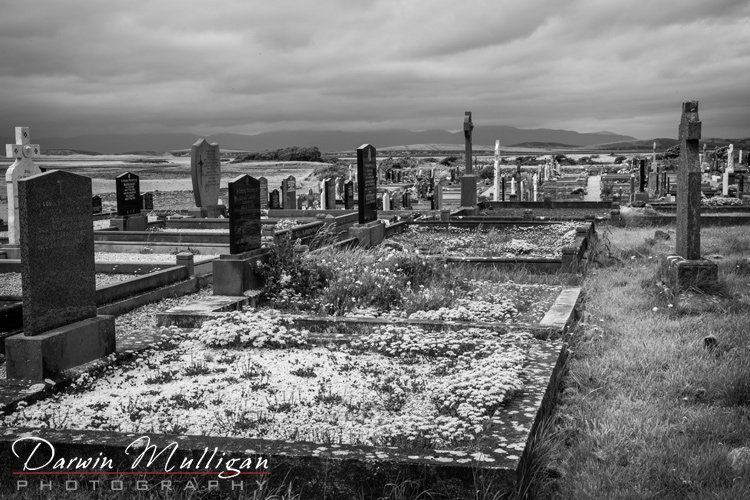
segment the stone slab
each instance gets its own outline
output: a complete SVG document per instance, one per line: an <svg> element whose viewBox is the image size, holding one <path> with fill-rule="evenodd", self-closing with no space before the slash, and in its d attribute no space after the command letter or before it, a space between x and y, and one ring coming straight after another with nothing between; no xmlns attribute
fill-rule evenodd
<svg viewBox="0 0 750 500"><path fill-rule="evenodd" d="M261 244L261 217L260 194L260 184L258 180L248 175L240 175L228 183L229 207L229 230L230 254L237 254L259 248Z"/></svg>
<svg viewBox="0 0 750 500"><path fill-rule="evenodd" d="M680 256L676 256L672 255L667 257L667 261L670 273L671 285L678 290L695 289L699 290L707 286L710 287L718 281L718 267L717 263L706 259L685 259Z"/></svg>
<svg viewBox="0 0 750 500"><path fill-rule="evenodd" d="M385 239L385 225L380 221L374 221L364 224L355 224L348 228L348 234L350 238L357 238L359 242L359 246L367 248L380 244Z"/></svg>
<svg viewBox="0 0 750 500"><path fill-rule="evenodd" d="M96 316L59 327L37 335L31 336L21 334L7 338L5 342L6 354L6 372L8 378L40 380L58 377L62 371L111 354L116 350L114 316Z"/></svg>
<svg viewBox="0 0 750 500"><path fill-rule="evenodd" d="M191 148L191 174L193 186L194 199L197 207L204 207L217 206L220 184L221 173L219 145L216 143L209 144L205 139L200 139L193 144Z"/></svg>
<svg viewBox="0 0 750 500"><path fill-rule="evenodd" d="M566 329L575 318L575 311L581 295L581 288L577 287L563 289L551 308L547 312L544 317L540 322L540 326L560 328Z"/></svg>

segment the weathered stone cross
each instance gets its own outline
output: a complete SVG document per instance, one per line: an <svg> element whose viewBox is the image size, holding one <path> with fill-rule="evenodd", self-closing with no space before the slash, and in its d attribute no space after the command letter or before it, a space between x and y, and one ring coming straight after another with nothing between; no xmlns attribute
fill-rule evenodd
<svg viewBox="0 0 750 500"><path fill-rule="evenodd" d="M465 160L466 168L465 173L469 174L473 173L472 156L472 131L474 127L472 120L472 116L471 112L466 111L465 115L463 127L465 139Z"/></svg>
<svg viewBox="0 0 750 500"><path fill-rule="evenodd" d="M698 163L699 145L699 140L701 136L701 122L698 115L698 101L683 102L682 114L679 129L680 151L680 159L677 180L678 185L677 200L676 253L685 259L692 260L700 259L700 218L701 196L701 169Z"/></svg>
<svg viewBox="0 0 750 500"><path fill-rule="evenodd" d="M30 127L15 127L16 144L6 144L6 156L16 160L8 169L5 176L8 199L8 232L10 245L19 245L20 237L18 205L18 180L42 173L40 169L34 164L33 159L40 156L40 145L30 143Z"/></svg>

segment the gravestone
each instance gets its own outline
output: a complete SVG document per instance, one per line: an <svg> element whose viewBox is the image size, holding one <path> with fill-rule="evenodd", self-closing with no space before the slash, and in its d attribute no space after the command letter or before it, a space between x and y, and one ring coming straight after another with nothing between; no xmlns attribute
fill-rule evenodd
<svg viewBox="0 0 750 500"><path fill-rule="evenodd" d="M261 243L260 184L258 180L248 175L241 175L228 183L230 243L230 254L236 254L259 248Z"/></svg>
<svg viewBox="0 0 750 500"><path fill-rule="evenodd" d="M95 214L102 213L102 201L100 196L96 195L92 197L92 212Z"/></svg>
<svg viewBox="0 0 750 500"><path fill-rule="evenodd" d="M390 211L392 208L391 202L391 198L389 193L384 193L382 197L382 209L385 211Z"/></svg>
<svg viewBox="0 0 750 500"><path fill-rule="evenodd" d="M377 220L377 171L376 150L372 145L364 144L357 149L357 176L359 184L358 188L358 198L359 224L364 224ZM384 202L384 210L388 210L387 206Z"/></svg>
<svg viewBox="0 0 750 500"><path fill-rule="evenodd" d="M294 176L290 175L290 176L282 180L282 197L283 207L289 210L293 210L297 208L296 199L296 180Z"/></svg>
<svg viewBox="0 0 750 500"><path fill-rule="evenodd" d="M6 172L5 178L8 203L8 236L10 245L18 245L20 236L18 205L18 188L17 184L19 180L41 173L41 169L33 163L33 159L39 156L41 151L39 145L30 143L30 127L15 127L15 144L6 145L6 156L15 160Z"/></svg>
<svg viewBox="0 0 750 500"><path fill-rule="evenodd" d="M279 190L275 189L270 193L269 201L269 205L270 209L272 209L276 210L281 208L280 201L280 195Z"/></svg>
<svg viewBox="0 0 750 500"><path fill-rule="evenodd" d="M142 204L142 209L147 210L153 210L154 207L153 202L153 194L152 192L148 192L143 194L142 199L143 203Z"/></svg>
<svg viewBox="0 0 750 500"><path fill-rule="evenodd" d="M335 179L330 178L325 180L326 200L326 205L324 208L327 210L336 210L336 186Z"/></svg>
<svg viewBox="0 0 750 500"><path fill-rule="evenodd" d="M700 258L701 170L698 162L699 140L701 136L701 124L698 113L698 101L683 102L681 120L679 128L680 155L677 179L676 251L677 255L668 257L670 266L674 273L674 281L678 288L698 286L703 283L717 281L717 263Z"/></svg>
<svg viewBox="0 0 750 500"><path fill-rule="evenodd" d="M325 178L324 180L320 181L319 188L319 197L320 195L319 203L320 207L318 207L322 210L325 210L327 205L326 201L327 181Z"/></svg>
<svg viewBox="0 0 750 500"><path fill-rule="evenodd" d="M141 203L139 185L139 176L130 172L126 172L116 177L116 191L117 215L126 215L139 214L141 211Z"/></svg>
<svg viewBox="0 0 750 500"><path fill-rule="evenodd" d="M435 187L433 198L434 202L433 210L443 210L443 182L439 181Z"/></svg>
<svg viewBox="0 0 750 500"><path fill-rule="evenodd" d="M91 179L59 170L53 170L20 180L18 184L22 291L23 297L23 333L6 339L6 370L9 378L42 379L59 375L61 371L110 354L115 350L114 316L96 316L96 292L93 227L91 221Z"/></svg>
<svg viewBox="0 0 750 500"><path fill-rule="evenodd" d="M639 172L639 185L638 192L634 194L632 204L633 207L644 207L649 200L649 195L645 190L646 186L647 172L646 158L633 158L634 166Z"/></svg>
<svg viewBox="0 0 750 500"><path fill-rule="evenodd" d="M734 172L734 147L731 143L728 148L727 155L727 165L722 177L722 196L729 196L729 187L732 175Z"/></svg>
<svg viewBox="0 0 750 500"><path fill-rule="evenodd" d="M377 171L376 148L369 144L364 144L357 149L358 208L358 223L348 229L349 236L357 238L361 247L368 247L380 244L385 236L385 226L377 217L378 204L377 189ZM387 209L384 196L383 203L384 210Z"/></svg>
<svg viewBox="0 0 750 500"><path fill-rule="evenodd" d="M141 198L139 184L139 176L130 172L126 172L116 177L115 182L117 210L117 216L110 219L110 227L114 227L121 231L144 231L147 226L147 216L141 214L142 199Z"/></svg>
<svg viewBox="0 0 750 500"><path fill-rule="evenodd" d="M505 201L506 195L506 180L505 176L502 176L501 183L502 183L501 188L501 196L500 201Z"/></svg>
<svg viewBox="0 0 750 500"><path fill-rule="evenodd" d="M265 177L261 177L257 180L259 181L260 197L260 208L266 210L269 206L268 181Z"/></svg>
<svg viewBox="0 0 750 500"><path fill-rule="evenodd" d="M221 174L220 146L216 143L209 144L205 139L200 139L191 146L191 170L194 199L197 207L189 210L189 214L198 217L218 217L221 212L218 202Z"/></svg>
<svg viewBox="0 0 750 500"><path fill-rule="evenodd" d="M500 141L496 139L495 148L494 171L494 201L501 201L500 194L500 166L499 168L500 160Z"/></svg>
<svg viewBox="0 0 750 500"><path fill-rule="evenodd" d="M403 207L403 193L397 192L391 197L391 200L392 210L401 210Z"/></svg>
<svg viewBox="0 0 750 500"><path fill-rule="evenodd" d="M309 209L313 209L314 207L314 193L311 187L308 192L307 201L307 208Z"/></svg>
<svg viewBox="0 0 750 500"><path fill-rule="evenodd" d="M344 183L344 205L346 210L352 210L354 207L354 185L353 181L349 180Z"/></svg>

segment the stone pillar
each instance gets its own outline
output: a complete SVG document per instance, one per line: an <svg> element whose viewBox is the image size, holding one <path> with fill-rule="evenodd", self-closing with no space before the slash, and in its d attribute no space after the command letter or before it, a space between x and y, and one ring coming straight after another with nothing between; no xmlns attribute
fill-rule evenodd
<svg viewBox="0 0 750 500"><path fill-rule="evenodd" d="M494 173L494 201L502 201L500 194L500 182L501 184L500 175L500 166L499 168L500 152L499 150L500 146L500 141L496 139L495 150ZM503 181L504 184L504 178Z"/></svg>
<svg viewBox="0 0 750 500"><path fill-rule="evenodd" d="M475 208L477 203L476 182L476 176L474 175L472 161L472 133L474 126L472 120L471 112L466 111L465 114L463 130L465 138L465 160L466 168L464 176L461 179L461 207Z"/></svg>
<svg viewBox="0 0 750 500"><path fill-rule="evenodd" d="M701 136L701 124L698 113L698 101L683 102L682 116L679 129L680 147L680 156L677 179L677 206L676 251L679 256L689 260L700 259L700 217L701 195L701 171L697 162L698 156L698 142Z"/></svg>

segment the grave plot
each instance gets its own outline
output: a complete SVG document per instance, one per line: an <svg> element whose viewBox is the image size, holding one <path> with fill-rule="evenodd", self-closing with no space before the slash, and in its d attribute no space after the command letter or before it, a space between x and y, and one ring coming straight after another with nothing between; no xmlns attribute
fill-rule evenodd
<svg viewBox="0 0 750 500"><path fill-rule="evenodd" d="M366 251L359 249L320 252L294 257L289 250L280 247L259 270L265 281L264 298L269 306L286 311L301 311L309 314L357 317L401 318L415 320L438 320L534 324L540 321L561 290L561 286L496 281L493 272L479 274L469 268L447 266L442 261L402 249L396 245L387 243Z"/></svg>

